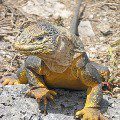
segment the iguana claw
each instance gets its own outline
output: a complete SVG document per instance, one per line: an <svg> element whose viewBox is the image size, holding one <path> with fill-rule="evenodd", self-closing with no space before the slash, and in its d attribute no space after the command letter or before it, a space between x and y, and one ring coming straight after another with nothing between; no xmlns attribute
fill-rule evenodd
<svg viewBox="0 0 120 120"><path fill-rule="evenodd" d="M20 84L18 80L19 79L17 79L10 77L5 77L1 80L3 81L1 82L3 86L8 85L15 85Z"/></svg>
<svg viewBox="0 0 120 120"><path fill-rule="evenodd" d="M58 94L56 92L52 90L48 90L47 88L33 87L33 88L29 90L26 94L27 95L35 98L39 104L42 100L44 103L44 115L48 114L47 113L47 107L48 101L50 101L54 102L54 97Z"/></svg>
<svg viewBox="0 0 120 120"><path fill-rule="evenodd" d="M82 116L83 120L107 120L109 119L105 117L101 114L99 109L95 108L85 108L76 112L75 117L76 119L80 119Z"/></svg>

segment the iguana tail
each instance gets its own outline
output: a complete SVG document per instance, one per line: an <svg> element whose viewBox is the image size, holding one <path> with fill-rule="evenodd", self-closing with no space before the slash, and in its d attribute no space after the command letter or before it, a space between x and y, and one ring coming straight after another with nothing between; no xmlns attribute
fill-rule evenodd
<svg viewBox="0 0 120 120"><path fill-rule="evenodd" d="M75 12L73 17L72 20L70 28L70 31L71 33L77 35L75 36L79 36L78 30L79 20L79 12L81 4L83 0L78 0L78 4L76 6Z"/></svg>

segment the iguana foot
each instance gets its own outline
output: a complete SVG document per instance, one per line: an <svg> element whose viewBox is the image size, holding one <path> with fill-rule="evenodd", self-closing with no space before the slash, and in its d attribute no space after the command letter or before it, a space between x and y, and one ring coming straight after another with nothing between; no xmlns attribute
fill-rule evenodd
<svg viewBox="0 0 120 120"><path fill-rule="evenodd" d="M83 117L83 120L109 120L101 114L99 109L95 108L85 108L76 112L75 117L77 119L81 119L79 118Z"/></svg>
<svg viewBox="0 0 120 120"><path fill-rule="evenodd" d="M34 88L30 88L32 89L25 94L32 97L34 97L37 101L39 104L42 100L44 103L44 115L48 114L47 113L47 108L46 110L47 106L49 100L50 101L54 102L54 97L58 94L56 92L52 90L48 90L47 88L36 87L32 87Z"/></svg>
<svg viewBox="0 0 120 120"><path fill-rule="evenodd" d="M13 85L20 84L18 80L19 79L17 79L10 77L4 77L2 80L2 84L3 86L8 85Z"/></svg>

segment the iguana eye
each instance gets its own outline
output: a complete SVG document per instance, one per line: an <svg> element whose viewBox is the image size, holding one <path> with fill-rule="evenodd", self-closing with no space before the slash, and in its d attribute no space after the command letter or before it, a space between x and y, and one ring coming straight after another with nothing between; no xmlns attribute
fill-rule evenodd
<svg viewBox="0 0 120 120"><path fill-rule="evenodd" d="M41 36L37 37L37 40L40 41L44 39L44 36Z"/></svg>

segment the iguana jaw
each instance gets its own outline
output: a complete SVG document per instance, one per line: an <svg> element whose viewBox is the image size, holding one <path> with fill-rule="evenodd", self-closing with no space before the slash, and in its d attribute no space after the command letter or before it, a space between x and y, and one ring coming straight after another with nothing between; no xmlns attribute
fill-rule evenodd
<svg viewBox="0 0 120 120"><path fill-rule="evenodd" d="M47 54L51 54L54 50L54 46L50 47L52 48L46 46L46 47L42 44L21 44L16 42L14 45L14 48L20 52L24 54L31 55L35 54L34 55L39 53L40 54L44 54L42 55Z"/></svg>

